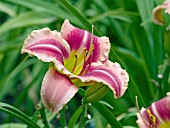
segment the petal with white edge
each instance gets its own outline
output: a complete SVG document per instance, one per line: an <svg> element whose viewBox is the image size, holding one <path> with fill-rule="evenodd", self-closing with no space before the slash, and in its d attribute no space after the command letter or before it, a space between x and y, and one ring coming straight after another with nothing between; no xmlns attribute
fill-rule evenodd
<svg viewBox="0 0 170 128"><path fill-rule="evenodd" d="M70 46L70 50L75 52L76 50L76 54L82 54L84 51L85 48L89 53L93 45L93 53L91 58L89 55L89 61L87 58L87 62L90 61L90 63L99 61L99 60L103 62L107 60L108 59L108 55L110 51L110 43L108 38L106 37L98 37L93 35L89 32L85 30L83 30L73 26L68 20L65 20L62 26L61 31L61 37L67 41Z"/></svg>
<svg viewBox="0 0 170 128"><path fill-rule="evenodd" d="M58 64L63 64L63 59L67 58L69 57L70 49L70 48L67 42L61 38L60 34L56 31L57 30L52 31L48 28L42 28L44 29L36 30L32 31L30 35L25 40L24 44L22 48L21 53L27 53L31 56L35 56L39 59L45 62L55 62Z"/></svg>
<svg viewBox="0 0 170 128"><path fill-rule="evenodd" d="M102 83L106 85L113 91L114 95L115 98L120 97L124 94L126 89L127 89L128 81L129 81L129 77L126 71L122 69L118 63L114 63L108 60L104 63L92 63L89 69L85 69L87 70L87 73L83 76L76 76L70 75L70 78L74 78L79 79L77 83L81 85L81 81L83 85L83 83L85 83L90 84L88 83L95 82Z"/></svg>

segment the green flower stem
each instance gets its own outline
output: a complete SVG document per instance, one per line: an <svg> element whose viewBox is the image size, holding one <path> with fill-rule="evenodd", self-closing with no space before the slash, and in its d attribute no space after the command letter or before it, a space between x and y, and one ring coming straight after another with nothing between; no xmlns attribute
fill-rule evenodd
<svg viewBox="0 0 170 128"><path fill-rule="evenodd" d="M38 110L36 110L32 118L32 119L36 124L38 120L39 120L40 112L39 110ZM25 127L28 128L32 128L29 126Z"/></svg>
<svg viewBox="0 0 170 128"><path fill-rule="evenodd" d="M40 112L39 110L36 110L32 118L33 121L36 122L39 120Z"/></svg>
<svg viewBox="0 0 170 128"><path fill-rule="evenodd" d="M37 105L39 106L37 106L40 112L41 117L42 121L43 125L44 123L45 128L50 128L49 123L46 117L45 108L43 104L41 103L39 104Z"/></svg>
<svg viewBox="0 0 170 128"><path fill-rule="evenodd" d="M83 104L82 107L83 107L83 111L81 117L80 118L80 122L78 128L84 128L87 120L88 119L87 116L88 104Z"/></svg>
<svg viewBox="0 0 170 128"><path fill-rule="evenodd" d="M108 110L106 106L105 106L99 102L95 102L91 104L101 113L99 114L103 114L102 115L108 122L112 127L117 128L123 128L123 126L121 124L116 118L113 114L114 113L112 113Z"/></svg>
<svg viewBox="0 0 170 128"><path fill-rule="evenodd" d="M64 106L62 110L60 110L58 117L61 127L62 128L66 128L67 127L67 123L65 117L65 113L67 106Z"/></svg>
<svg viewBox="0 0 170 128"><path fill-rule="evenodd" d="M163 64L160 68L159 71L160 69L159 73L158 82L160 86L159 92L160 96L160 98L166 97L165 96L165 95L169 90L169 88L167 88L167 85L169 85L170 78L169 74L170 70L170 54L169 57L167 53L166 55L166 59L165 59Z"/></svg>
<svg viewBox="0 0 170 128"><path fill-rule="evenodd" d="M99 112L111 126L114 126L116 128L122 128L122 127L121 123L117 120L113 113L109 111L109 110L106 106L99 102L94 102L92 103L91 103L94 108L95 106L95 109L99 111ZM84 96L85 92L83 89L79 89L78 93L82 96ZM86 111L84 110L83 109L84 112L83 113Z"/></svg>

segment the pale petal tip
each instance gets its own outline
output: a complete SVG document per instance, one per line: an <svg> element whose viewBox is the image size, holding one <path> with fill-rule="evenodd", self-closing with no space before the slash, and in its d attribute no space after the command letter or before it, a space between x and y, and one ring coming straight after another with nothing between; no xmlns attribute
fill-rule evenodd
<svg viewBox="0 0 170 128"><path fill-rule="evenodd" d="M136 114L137 118L138 118L136 122L137 124L140 128L144 128L147 127L144 120L143 121L143 116L142 118L140 114L141 113L141 114L145 111L147 110L143 107L142 107L140 111L141 112L139 113L140 112L137 113Z"/></svg>
<svg viewBox="0 0 170 128"><path fill-rule="evenodd" d="M64 21L64 22L61 28L61 36L64 38L75 28L72 24L71 25L68 19L67 19L65 20Z"/></svg>
<svg viewBox="0 0 170 128"><path fill-rule="evenodd" d="M25 49L34 43L39 41L40 40L44 39L45 38L49 38L49 34L50 35L52 31L48 28L46 27L47 28L43 28L38 30L34 30L30 33L32 34L29 34L27 38L25 39L24 44L22 48L23 49ZM56 30L55 33L57 33ZM53 33L54 35L54 32Z"/></svg>
<svg viewBox="0 0 170 128"><path fill-rule="evenodd" d="M99 37L100 47L100 52L101 50L100 54L100 58L99 58L101 62L103 62L107 61L110 50L111 45L110 44L109 38L105 36L104 36L100 38Z"/></svg>
<svg viewBox="0 0 170 128"><path fill-rule="evenodd" d="M116 99L117 98L123 96L123 95L128 87L129 77L128 72L127 74L126 70L122 69L119 63L115 62L113 65L113 69L117 70L116 71L115 70L116 74L121 82L122 85L120 85L121 87L120 93L118 97L115 93L114 95Z"/></svg>

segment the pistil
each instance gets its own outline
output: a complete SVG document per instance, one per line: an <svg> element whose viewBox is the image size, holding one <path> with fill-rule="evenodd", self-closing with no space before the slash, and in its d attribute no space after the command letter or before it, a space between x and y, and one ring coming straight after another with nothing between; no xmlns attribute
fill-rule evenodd
<svg viewBox="0 0 170 128"><path fill-rule="evenodd" d="M75 55L75 60L76 58L74 65L73 69L72 69L71 73L73 73L76 68L78 60L78 58L76 54Z"/></svg>

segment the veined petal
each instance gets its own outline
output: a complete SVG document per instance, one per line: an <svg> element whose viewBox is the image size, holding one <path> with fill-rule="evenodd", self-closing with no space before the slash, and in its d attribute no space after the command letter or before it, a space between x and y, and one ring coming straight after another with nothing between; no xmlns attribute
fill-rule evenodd
<svg viewBox="0 0 170 128"><path fill-rule="evenodd" d="M128 83L129 79L129 77L126 71L122 69L118 63L114 63L108 60L103 64L104 63L92 63L89 69L86 69L89 71L83 76L71 76L70 74L70 78L76 78L80 79L80 81L88 84L91 83L95 82L102 83L106 85L113 91L115 98L120 97L122 96L127 88ZM80 84L81 86L81 83L77 83Z"/></svg>
<svg viewBox="0 0 170 128"><path fill-rule="evenodd" d="M56 70L55 71L54 67L50 67L45 76L42 83L41 91L41 95L42 101L45 107L51 111L52 112L58 112L75 94L78 90L78 89L65 75L61 74Z"/></svg>
<svg viewBox="0 0 170 128"><path fill-rule="evenodd" d="M156 102L155 102L149 106L147 109L143 108L142 108L141 112L140 110L141 115L138 113L137 112L137 116L138 118L137 123L139 127L140 128L150 128L152 126L154 128L170 128L170 93L168 93L166 97ZM140 116L142 115L142 117Z"/></svg>
<svg viewBox="0 0 170 128"><path fill-rule="evenodd" d="M92 57L89 56L91 62L96 62L100 60L101 61L106 61L108 59L108 55L110 50L110 43L108 38L106 37L99 37L95 36L88 32L88 31L77 28L70 24L68 20L65 20L62 26L61 30L61 34L62 38L63 38L67 41L70 46L71 51L76 52L73 54L82 54L84 51L85 50L89 52L90 52L91 47L94 46ZM93 39L92 41L90 40ZM88 61L88 58L87 59Z"/></svg>
<svg viewBox="0 0 170 128"><path fill-rule="evenodd" d="M44 29L36 30L32 31L32 32L25 41L25 42L21 51L21 53L27 53L31 56L35 56L39 59L46 62L51 62L51 61L58 64L62 64L63 66L63 59L67 58L69 57L70 49L70 48L67 42L61 38L60 34L56 31L52 31L48 28L42 28Z"/></svg>

